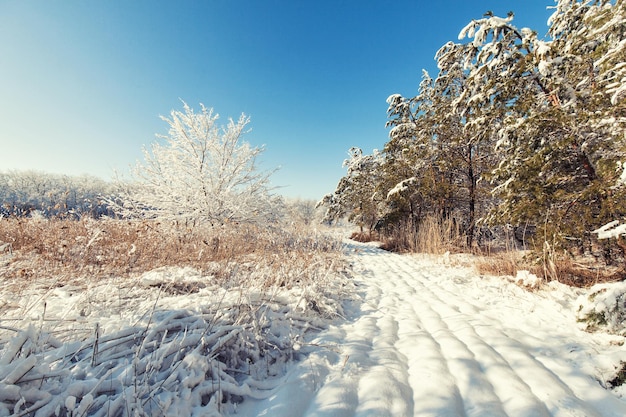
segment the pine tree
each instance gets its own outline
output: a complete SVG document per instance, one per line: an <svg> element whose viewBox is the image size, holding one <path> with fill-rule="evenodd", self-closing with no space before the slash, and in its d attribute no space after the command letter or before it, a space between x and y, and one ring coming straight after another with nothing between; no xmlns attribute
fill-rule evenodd
<svg viewBox="0 0 626 417"><path fill-rule="evenodd" d="M623 56L624 39L623 21L611 28L606 23L614 21L615 14L623 16L623 3L560 1L551 20L551 42L538 40L535 33L527 29L518 30L511 23L512 15L505 19L490 17L475 21L460 33L474 39L465 46L468 53L469 83L475 90L492 88L494 93L485 102L485 109L490 109L490 126L499 126L497 148L502 160L491 178L497 185L494 191L503 203L492 215L492 220L517 224L531 223L545 230L541 237L552 240L584 243L582 239L604 221L609 212L619 214L623 209L616 200L615 182L617 162L624 159L624 120L619 88L606 81L615 76L617 66L600 64L607 62L606 51L611 50L614 56ZM503 117L501 122L494 117Z"/></svg>
<svg viewBox="0 0 626 417"><path fill-rule="evenodd" d="M346 217L352 222L358 225L363 233L367 228L368 234L372 232L378 221L379 215L376 192L376 186L380 172L381 154L376 150L370 155L364 155L360 148L354 147L349 150L349 158L345 160L343 165L348 169L345 176L341 178L334 192L325 196L317 205L326 207L325 221L331 222Z"/></svg>

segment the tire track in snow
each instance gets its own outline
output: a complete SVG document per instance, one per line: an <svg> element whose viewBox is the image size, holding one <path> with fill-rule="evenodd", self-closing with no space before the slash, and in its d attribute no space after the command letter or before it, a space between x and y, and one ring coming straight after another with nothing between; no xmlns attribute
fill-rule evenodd
<svg viewBox="0 0 626 417"><path fill-rule="evenodd" d="M386 269L394 277L388 283L401 290L398 294L402 304L414 304L417 316L422 318L423 327L426 332L436 338L436 342L441 355L445 360L450 374L454 376L454 380L459 393L463 399L461 403L468 416L501 416L506 414L500 401L480 364L475 358L474 354L462 340L456 336L457 328L451 328L450 324L460 324L461 328L469 326L467 322L458 316L460 312L457 304L451 305L444 302L423 284L423 280L416 280L414 276L418 270L409 266L404 257L394 258L387 256L382 264L386 264ZM444 321L442 314L452 318ZM409 299L403 297L399 294L409 294ZM431 300L436 300L442 304L433 304ZM458 398L454 405L458 407L459 403ZM422 415L420 411L415 415ZM390 258L395 261L390 263ZM422 275L424 280L428 278Z"/></svg>
<svg viewBox="0 0 626 417"><path fill-rule="evenodd" d="M426 329L431 335L436 335L440 348L447 359L447 365L455 378L459 390L463 398L463 405L468 416L495 416L512 415L545 416L550 415L544 405L530 392L530 388L521 380L502 356L478 336L472 324L475 320L470 318L479 312L479 308L448 292L437 286L434 279L423 274L411 264L412 259L404 257L396 257L387 270L393 271L396 264L398 280L405 286L413 289L410 293L418 296L408 302L414 302L418 316L425 317ZM508 381L506 390L499 389L501 381ZM445 300L440 297L441 293L447 293ZM490 381L496 381L493 386ZM515 390L515 395L509 394Z"/></svg>
<svg viewBox="0 0 626 417"><path fill-rule="evenodd" d="M517 407L509 407L507 415L598 416L597 412L581 401L565 383L539 360L528 353L528 348L498 330L500 323L495 322L490 326L481 326L481 337L466 316L460 316L461 306L466 311L478 313L478 308L466 302L463 298L444 290L436 284L432 278L419 273L425 278L415 281L420 287L420 294L427 294L426 298L432 300L428 306L441 311L439 318L442 323L458 323L452 329L452 333L446 332L443 339L450 342L450 366L457 364L460 358L469 368L456 367L457 382L462 390L468 414L482 416L493 415L497 416L505 414L503 409L498 409L493 399L486 398L492 407L477 404L471 399L489 397L489 392L483 390L491 384L480 375L489 376L494 363L505 369L508 377L519 382L514 392L508 388L499 394L503 397L503 403L508 403L525 396L527 401L518 401ZM483 356L477 361L473 351L480 351L481 344ZM500 387L502 379L492 375L496 387ZM415 262L407 258L396 262L408 263ZM446 293L447 299L440 298L441 293ZM430 282L428 286L423 285L426 279ZM496 394L494 386L488 387ZM476 393L474 387L482 387ZM545 404L538 403L538 399Z"/></svg>
<svg viewBox="0 0 626 417"><path fill-rule="evenodd" d="M494 296L513 297L512 289L503 281L502 286L490 287L475 276L465 277L449 274L442 276L443 267L430 265L412 257L389 253L365 244L353 243L349 248L357 273L355 278L362 300L347 309L347 321L333 325L316 336L310 344L321 347L311 353L294 380L306 411L280 415L316 417L389 416L449 416L509 416L513 417L626 416L626 404L604 390L591 378L568 366L566 359L549 357L550 338L558 328L534 329L526 323L518 328L507 328L505 323L513 323L499 317L485 305L485 298L475 300L467 296L470 288L491 291ZM572 333L563 333L553 340L570 340ZM522 314L518 320L527 320Z"/></svg>
<svg viewBox="0 0 626 417"><path fill-rule="evenodd" d="M597 416L602 414L576 396L572 390L551 370L529 353L529 348L506 335L501 329L502 325L496 320L479 317L480 307L469 302L459 293L452 293L438 284L436 276L430 275L414 258L384 252L374 248L360 246L365 255L359 257L362 267L373 271L373 276L385 279L375 279L383 293L395 298L396 309L385 312L382 303L379 314L390 314L400 317L399 306L411 306L418 322L431 339L424 350L431 353L431 359L413 361L408 368L419 367L413 373L418 374L426 362L434 360L443 376L437 376L436 381L443 380L447 387L441 387L448 395L448 403L439 405L437 410L431 404L432 396L427 397L425 402L414 396L414 415L521 416ZM399 350L407 356L416 353L415 345L406 342L397 344ZM425 380L420 384L412 384L413 391L421 391ZM449 387L451 375L457 389ZM420 408L420 404L427 404L427 409ZM441 361L441 357L445 358L445 369Z"/></svg>

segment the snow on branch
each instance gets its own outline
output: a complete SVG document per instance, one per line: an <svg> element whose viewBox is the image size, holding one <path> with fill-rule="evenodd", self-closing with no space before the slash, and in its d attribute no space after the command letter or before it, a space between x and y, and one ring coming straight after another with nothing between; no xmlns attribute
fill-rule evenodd
<svg viewBox="0 0 626 417"><path fill-rule="evenodd" d="M271 193L269 178L274 171L262 171L258 169L258 158L263 151L263 147L254 147L242 139L248 131L249 117L242 114L237 121L230 119L225 126L218 126L219 115L201 104L201 111L196 112L183 102L184 111L172 110L171 117L161 117L170 127L168 135L158 135L162 142L153 144L150 149L144 149L144 163L138 163L133 172L133 182L119 184L119 192L112 204L120 215L124 216L199 223L249 222L266 221L273 216L276 199Z"/></svg>
<svg viewBox="0 0 626 417"><path fill-rule="evenodd" d="M409 188L409 187L417 182L417 178L415 177L411 177L400 182L393 187L387 194L387 198L388 200L398 194L400 194Z"/></svg>
<svg viewBox="0 0 626 417"><path fill-rule="evenodd" d="M591 232L598 235L598 239L601 240L613 238L618 238L621 236L626 235L626 224L622 224L617 220L615 220L606 224L599 228Z"/></svg>

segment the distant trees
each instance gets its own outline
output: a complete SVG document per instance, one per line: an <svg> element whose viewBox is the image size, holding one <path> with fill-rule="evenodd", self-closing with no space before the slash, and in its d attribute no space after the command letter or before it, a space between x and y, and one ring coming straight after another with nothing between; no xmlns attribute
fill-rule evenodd
<svg viewBox="0 0 626 417"><path fill-rule="evenodd" d="M272 195L268 180L273 171L261 171L257 165L257 159L264 149L253 147L242 139L250 120L243 114L236 122L232 119L223 127L217 123L219 117L213 110L202 105L200 112L196 112L183 102L183 111L172 110L169 118L161 117L169 126L169 134L159 136L162 142L154 143L150 149L144 149L144 160L133 168L131 181L119 181L117 192L110 202L118 214L127 217L151 218L179 222L189 226L201 223L220 224L230 222L266 222L275 220L277 198Z"/></svg>
<svg viewBox="0 0 626 417"><path fill-rule="evenodd" d="M91 176L74 176L60 175L34 171L9 171L0 173L0 215L9 216L26 216L36 211L45 216L78 217L85 216L97 217L108 213L107 205L102 197L111 191L111 184L99 178Z"/></svg>
<svg viewBox="0 0 626 417"><path fill-rule="evenodd" d="M396 93L388 98L389 140L381 154L359 155L360 159L374 158L379 162L362 183L355 183L352 167L340 182L335 192L324 199L329 205L328 217L332 218L354 209L354 194L362 201L379 201L368 214L382 231L409 224L415 231L427 216L435 216L442 221L452 219L464 233L469 247L474 244L481 228L490 225L502 225L537 230L535 243L541 249L544 239L571 249L587 250L592 232L607 221L626 216L626 203L623 177L626 153L626 5L623 1L558 0L549 23L549 39L541 41L533 30L513 26L513 13L503 18L488 13L482 18L471 21L458 35L464 43L447 43L435 54L439 71L435 79L425 72L417 96L408 99Z"/></svg>
<svg viewBox="0 0 626 417"><path fill-rule="evenodd" d="M290 222L308 226L314 224L318 224L322 222L324 213L318 208L315 200L297 198L293 199L285 199L284 206L285 215Z"/></svg>
<svg viewBox="0 0 626 417"><path fill-rule="evenodd" d="M378 214L376 186L380 176L381 164L383 160L382 155L376 151L371 155L364 155L360 148L353 147L349 151L349 159L344 160L344 165L347 169L347 175L340 180L335 192L324 197L320 204L327 208L326 219L331 220L347 216L350 221L358 225L362 232L366 229L370 233L374 228L378 220Z"/></svg>

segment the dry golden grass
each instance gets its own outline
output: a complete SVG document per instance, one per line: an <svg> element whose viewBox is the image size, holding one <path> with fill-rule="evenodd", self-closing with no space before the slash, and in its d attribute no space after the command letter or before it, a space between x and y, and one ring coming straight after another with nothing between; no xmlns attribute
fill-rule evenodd
<svg viewBox="0 0 626 417"><path fill-rule="evenodd" d="M546 281L557 281L573 287L589 287L598 283L620 281L626 279L626 273L622 267L612 267L602 266L595 262L577 262L565 255L553 254L541 257L536 256L532 257L527 251L507 250L498 253L482 256L474 263L479 274L501 276L516 276L518 271L527 270Z"/></svg>
<svg viewBox="0 0 626 417"><path fill-rule="evenodd" d="M289 361L300 359L300 344L327 319L342 315L341 300L352 287L347 279L340 241L305 227L267 228L233 224L222 227L186 229L152 222L0 218L0 347L8 346L9 353L3 357L19 373L11 382L16 394L3 403L17 414L28 415L57 403L49 400L66 394L64 387L95 375L101 390L90 390L89 395L110 399L112 404L130 404L140 410L155 393L167 392L179 396L176 374L201 357L207 359L200 365L209 370L207 375L183 389L197 389L205 402L225 403L224 398L240 403L240 375L261 382ZM40 377L54 366L41 361L44 356L61 363L64 372ZM129 377L117 380L113 390L108 383L111 372ZM74 407L59 408L61 415L69 415ZM214 394L214 387L223 381L227 387ZM219 395L217 401L206 395Z"/></svg>
<svg viewBox="0 0 626 417"><path fill-rule="evenodd" d="M572 256L563 251L554 250L554 245L545 243L542 251L519 250L510 236L506 236L499 244L497 248L491 247L480 248L475 246L470 250L477 255L475 267L479 274L502 276L516 276L519 270L527 270L546 281L557 281L571 286L586 287L602 282L621 281L626 279L626 268L622 266L608 266L596 260L572 259ZM468 251L466 244L466 237L453 221L441 221L432 216L424 219L416 231L410 227L399 229L394 233L385 237L381 246L383 249L400 252L426 253L440 255L446 252L459 252ZM366 241L368 236L363 234L356 236L357 240Z"/></svg>
<svg viewBox="0 0 626 417"><path fill-rule="evenodd" d="M353 232L350 237L350 239L359 242L372 242L379 241L380 239L380 234L376 232Z"/></svg>
<svg viewBox="0 0 626 417"><path fill-rule="evenodd" d="M408 227L398 230L385 238L381 248L392 251L437 254L442 254L448 251L460 251L465 245L466 239L454 222L450 220L446 220L440 221L436 216L427 216L420 224L417 230L412 227Z"/></svg>
<svg viewBox="0 0 626 417"><path fill-rule="evenodd" d="M440 221L433 216L427 217L420 227L419 231L417 234L415 243L417 251L425 253L438 254L442 254L447 251L451 251L465 246L465 237L461 232L455 223L448 219Z"/></svg>
<svg viewBox="0 0 626 417"><path fill-rule="evenodd" d="M523 257L519 252L513 251L507 251L486 256L482 256L476 261L475 266L478 272L482 275L509 276L516 276L518 270L526 269L523 265Z"/></svg>
<svg viewBox="0 0 626 417"><path fill-rule="evenodd" d="M555 261L553 267L547 271L542 267L535 269L535 274L539 276L543 272L548 279L556 280L567 285L578 287L590 287L598 283L613 282L623 281L626 277L626 272L623 267L615 266L610 267L596 263L577 262L568 258L563 258Z"/></svg>
<svg viewBox="0 0 626 417"><path fill-rule="evenodd" d="M0 220L0 244L9 242L12 255L0 257L0 275L11 279L48 276L88 276L94 278L131 275L166 266L188 266L217 275L221 268L225 279L229 275L228 264L237 263L239 268L262 264L282 271L281 280L291 276L297 279L298 272L313 264L330 263L340 249L339 243L325 236L314 235L302 229L273 229L261 228L250 225L229 225L212 228L198 227L191 229L147 221L97 220L89 219L79 220L6 218Z"/></svg>

